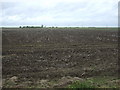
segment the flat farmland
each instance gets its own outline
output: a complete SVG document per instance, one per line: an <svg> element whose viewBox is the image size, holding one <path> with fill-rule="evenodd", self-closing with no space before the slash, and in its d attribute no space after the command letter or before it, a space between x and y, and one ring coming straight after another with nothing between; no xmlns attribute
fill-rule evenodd
<svg viewBox="0 0 120 90"><path fill-rule="evenodd" d="M64 78L72 78L85 79L97 77L113 77L110 80L113 78L117 79L118 75L118 30L115 28L3 28L2 33L2 66L3 87L42 87L41 82L44 83L43 87L66 87L69 83L55 84L59 81ZM60 82L64 82L64 79L63 81Z"/></svg>

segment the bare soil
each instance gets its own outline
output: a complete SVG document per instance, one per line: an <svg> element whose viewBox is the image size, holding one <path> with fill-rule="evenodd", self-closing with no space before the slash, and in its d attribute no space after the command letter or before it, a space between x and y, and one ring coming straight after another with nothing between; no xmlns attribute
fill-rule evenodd
<svg viewBox="0 0 120 90"><path fill-rule="evenodd" d="M80 28L4 28L2 32L2 64L3 81L5 82L9 80L10 78L15 77L17 78L17 84L13 86L19 85L19 84L24 82L28 82L27 85L31 82L32 82L32 86L36 81L43 80L57 80L61 78L66 76L82 78L86 78L98 76L108 76L117 77L118 75L118 34L117 29L109 28L95 28L91 29L87 28L88 29ZM5 87L10 87L5 84L2 85Z"/></svg>

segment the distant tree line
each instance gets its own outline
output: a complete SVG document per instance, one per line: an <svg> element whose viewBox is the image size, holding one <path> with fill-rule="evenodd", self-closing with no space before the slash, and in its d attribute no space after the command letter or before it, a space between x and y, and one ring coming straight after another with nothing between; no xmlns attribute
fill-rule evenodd
<svg viewBox="0 0 120 90"><path fill-rule="evenodd" d="M54 27L56 26L47 27L43 25L39 26L19 26L19 28L92 28L90 29L95 28L97 27Z"/></svg>
<svg viewBox="0 0 120 90"><path fill-rule="evenodd" d="M46 27L42 25L40 26L19 26L19 28L42 28Z"/></svg>
<svg viewBox="0 0 120 90"><path fill-rule="evenodd" d="M52 27L47 27L43 25L39 26L19 26L19 28L57 28L59 27L50 26Z"/></svg>

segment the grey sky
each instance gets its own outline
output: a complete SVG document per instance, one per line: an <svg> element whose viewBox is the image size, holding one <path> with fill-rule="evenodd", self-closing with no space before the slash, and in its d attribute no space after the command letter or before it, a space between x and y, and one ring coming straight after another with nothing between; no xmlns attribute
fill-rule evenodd
<svg viewBox="0 0 120 90"><path fill-rule="evenodd" d="M0 2L2 5L2 16L0 20L2 19L2 26L11 26L36 25L43 25L41 24L48 26L118 26L118 0L18 0L20 1L14 0L4 0Z"/></svg>

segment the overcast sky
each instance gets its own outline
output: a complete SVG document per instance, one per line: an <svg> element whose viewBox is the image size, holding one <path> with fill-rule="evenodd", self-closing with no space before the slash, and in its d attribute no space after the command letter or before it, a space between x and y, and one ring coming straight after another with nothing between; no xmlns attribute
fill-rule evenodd
<svg viewBox="0 0 120 90"><path fill-rule="evenodd" d="M2 17L0 17L0 21L2 18L2 25L0 26L20 26L29 25L33 26L42 25L42 24L46 26L118 26L118 1L120 0L18 0L1 0L0 2L2 5Z"/></svg>

